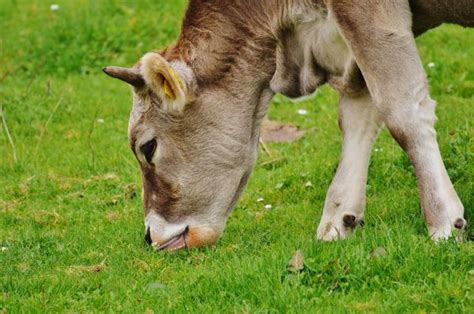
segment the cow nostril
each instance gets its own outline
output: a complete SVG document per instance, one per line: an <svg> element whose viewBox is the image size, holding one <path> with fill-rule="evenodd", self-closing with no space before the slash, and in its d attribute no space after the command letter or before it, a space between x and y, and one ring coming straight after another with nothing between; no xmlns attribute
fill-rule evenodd
<svg viewBox="0 0 474 314"><path fill-rule="evenodd" d="M150 228L151 227L148 227L146 232L144 240L145 240L145 244L146 243L149 245L153 244L152 243Z"/></svg>

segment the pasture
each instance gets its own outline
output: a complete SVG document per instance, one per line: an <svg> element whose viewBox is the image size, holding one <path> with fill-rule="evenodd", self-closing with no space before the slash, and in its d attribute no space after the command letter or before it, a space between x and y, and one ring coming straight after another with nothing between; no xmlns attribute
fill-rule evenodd
<svg viewBox="0 0 474 314"><path fill-rule="evenodd" d="M230 218L222 238L215 247L174 253L157 253L144 244L141 180L137 162L128 146L127 129L131 92L123 83L106 77L101 70L106 65L132 66L147 51L165 46L176 39L186 4L184 0L97 1L89 0L60 0L58 8L39 0L0 0L0 103L1 113L0 150L0 313L33 312L207 312L474 312L474 249L472 228L463 243L447 241L437 245L429 239L421 212L413 168L405 154L385 129L376 143L369 170L365 226L346 241L323 243L314 239L326 192L337 166L341 141L337 120L337 94L326 86L313 97L296 103L277 94L268 114L271 119L293 123L306 130L305 137L292 143L267 144L271 155L261 151L249 185ZM418 38L419 49L430 80L432 96L438 101L438 139L449 174L465 207L467 221L474 222L474 31L446 24ZM300 272L289 271L287 265L296 250L301 250L305 256L304 267Z"/></svg>

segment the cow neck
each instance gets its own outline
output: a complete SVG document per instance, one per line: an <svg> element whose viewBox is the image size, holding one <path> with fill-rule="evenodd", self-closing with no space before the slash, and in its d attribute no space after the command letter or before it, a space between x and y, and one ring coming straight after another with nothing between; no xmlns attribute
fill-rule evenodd
<svg viewBox="0 0 474 314"><path fill-rule="evenodd" d="M228 115L223 120L232 122L247 130L251 143L258 139L260 123L267 110L270 101L273 94L270 90L269 83L275 71L275 54L277 42L276 37L271 25L273 19L268 10L264 8L249 10L249 8L240 8L238 4L225 6L223 1L217 1L211 5L207 1L198 5L199 1L191 1L183 22L181 33L176 44L163 52L167 59L180 59L186 62L193 70L199 91L205 91L214 90L209 94L221 93L219 99L229 99L224 111L218 111L223 115Z"/></svg>

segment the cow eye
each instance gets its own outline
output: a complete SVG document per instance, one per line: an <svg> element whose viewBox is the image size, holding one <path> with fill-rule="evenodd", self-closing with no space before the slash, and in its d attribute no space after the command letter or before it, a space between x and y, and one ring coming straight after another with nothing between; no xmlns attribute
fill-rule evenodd
<svg viewBox="0 0 474 314"><path fill-rule="evenodd" d="M148 163L151 163L151 161L157 146L157 143L155 139L154 139L147 142L140 147L140 151L142 152L146 159Z"/></svg>

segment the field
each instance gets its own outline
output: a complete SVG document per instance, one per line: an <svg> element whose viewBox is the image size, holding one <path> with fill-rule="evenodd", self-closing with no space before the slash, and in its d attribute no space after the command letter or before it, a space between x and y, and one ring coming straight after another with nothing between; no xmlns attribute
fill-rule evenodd
<svg viewBox="0 0 474 314"><path fill-rule="evenodd" d="M143 215L139 169L127 141L127 124L131 103L130 90L122 83L106 77L100 70L105 65L131 66L146 52L169 44L177 37L186 4L184 0L97 1L89 0L58 0L59 10L51 10L49 2L37 0L0 0L0 105L2 112L0 139L0 313L29 312L221 312L474 312L474 244L468 240L463 243L448 241L437 245L430 241L422 217L413 169L404 153L385 130L378 139L370 165L367 198L366 225L348 240L324 244L313 239L326 192L338 163L341 140L337 122L337 94L326 86L311 99L296 103L277 94L269 113L271 119L293 123L307 130L305 138L292 143L268 144L272 157L262 151L248 188L229 219L224 235L215 247L168 254L156 252L143 244ZM466 219L474 224L474 31L448 24L417 39L430 80L432 95L438 102L438 137L447 168L466 210ZM305 255L305 267L300 273L287 270L288 262L298 248ZM308 115L298 115L298 109L307 109ZM386 254L371 254L382 247Z"/></svg>

